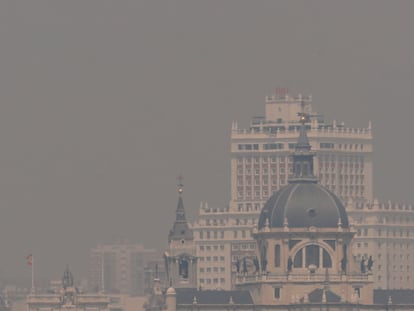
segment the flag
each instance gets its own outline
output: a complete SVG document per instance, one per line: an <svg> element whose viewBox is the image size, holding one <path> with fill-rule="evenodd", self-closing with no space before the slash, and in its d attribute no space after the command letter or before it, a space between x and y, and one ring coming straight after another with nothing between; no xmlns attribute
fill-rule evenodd
<svg viewBox="0 0 414 311"><path fill-rule="evenodd" d="M32 266L33 258L32 254L30 254L26 257L27 263L29 266Z"/></svg>

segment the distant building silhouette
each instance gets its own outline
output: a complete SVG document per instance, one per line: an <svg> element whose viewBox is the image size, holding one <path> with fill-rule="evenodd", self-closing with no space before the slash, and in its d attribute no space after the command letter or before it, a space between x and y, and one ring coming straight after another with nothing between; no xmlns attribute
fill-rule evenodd
<svg viewBox="0 0 414 311"><path fill-rule="evenodd" d="M67 267L62 280L62 286L59 291L55 292L43 293L42 294L33 292L27 296L27 311L55 311L53 310L68 311L80 310L85 311L109 311L110 298L102 293L90 294L81 293L74 285L73 276Z"/></svg>
<svg viewBox="0 0 414 311"><path fill-rule="evenodd" d="M89 291L95 292L104 291L108 293L118 293L136 296L144 295L145 289L149 286L145 284L145 278L146 268L149 262L159 258L159 253L153 249L145 249L142 245L129 243L125 241L117 243L100 245L90 250L88 286Z"/></svg>

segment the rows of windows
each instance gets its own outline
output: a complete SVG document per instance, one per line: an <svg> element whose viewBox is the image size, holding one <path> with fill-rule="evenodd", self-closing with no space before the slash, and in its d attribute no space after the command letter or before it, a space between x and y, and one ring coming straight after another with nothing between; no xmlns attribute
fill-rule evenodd
<svg viewBox="0 0 414 311"><path fill-rule="evenodd" d="M409 253L407 254L400 254L399 258L401 262L402 261L405 259L405 260L410 261L410 255ZM379 253L378 252L377 257L380 261L382 257L382 255L383 254ZM392 257L394 261L397 259L397 255L395 254L393 254L393 257ZM388 253L387 256L388 260L390 259Z"/></svg>
<svg viewBox="0 0 414 311"><path fill-rule="evenodd" d="M241 190L237 190L237 198L240 200L244 198L248 200L254 199L259 200L261 199L266 200L270 197L271 194L277 190L276 186L275 188L274 188L270 191L267 189L252 191L250 189L245 191ZM281 179L280 184L282 186L286 184L286 180L282 180Z"/></svg>
<svg viewBox="0 0 414 311"><path fill-rule="evenodd" d="M251 238L252 235L252 231L250 230L234 230L233 233L233 239L244 238Z"/></svg>
<svg viewBox="0 0 414 311"><path fill-rule="evenodd" d="M247 249L254 250L256 246L256 244L254 243L241 243L239 244L232 244L232 250L236 251L239 250L249 250Z"/></svg>
<svg viewBox="0 0 414 311"><path fill-rule="evenodd" d="M199 278L199 282L201 285L208 284L217 284L221 283L223 284L225 283L225 279L223 278L217 278L209 279L211 278L205 279L201 278L200 280Z"/></svg>
<svg viewBox="0 0 414 311"><path fill-rule="evenodd" d="M225 268L223 267L200 267L199 270L200 273L213 273L211 272L216 273L223 273L225 272Z"/></svg>
<svg viewBox="0 0 414 311"><path fill-rule="evenodd" d="M235 220L235 224L238 225L255 225L257 221L257 219L255 218L248 218L250 219L246 218L242 219L236 218Z"/></svg>
<svg viewBox="0 0 414 311"><path fill-rule="evenodd" d="M252 163L256 164L263 163L261 164L272 163L277 163L278 158L279 159L279 163L285 163L285 157L275 156L272 156L268 157L255 157L237 158L237 164L240 165L244 163L247 164L252 164Z"/></svg>
<svg viewBox="0 0 414 311"><path fill-rule="evenodd" d="M334 143L329 143L323 142L325 143L320 143L320 148L323 149L333 149L334 147Z"/></svg>
<svg viewBox="0 0 414 311"><path fill-rule="evenodd" d="M238 146L238 150L257 150L259 149L259 145L257 144L239 144Z"/></svg>
<svg viewBox="0 0 414 311"><path fill-rule="evenodd" d="M397 272L409 272L410 270L410 265L393 265L392 267L392 271ZM383 270L383 266L382 265L378 265L378 271L382 271ZM385 267L385 271L386 269L388 267ZM390 268L389 266L388 268Z"/></svg>
<svg viewBox="0 0 414 311"><path fill-rule="evenodd" d="M199 231L199 240L210 240L225 239L225 235L224 231ZM234 230L232 236L232 238L236 239L239 238L250 238L252 233L251 229L247 230Z"/></svg>
<svg viewBox="0 0 414 311"><path fill-rule="evenodd" d="M259 203L250 203L242 204L244 203L239 203L237 206L237 210L240 211L260 211L262 207L263 206Z"/></svg>
<svg viewBox="0 0 414 311"><path fill-rule="evenodd" d="M212 246L208 245L207 246L203 245L200 245L199 248L200 251L206 251L217 250L221 249L219 250L224 250L224 245L210 245Z"/></svg>
<svg viewBox="0 0 414 311"><path fill-rule="evenodd" d="M352 150L359 151L364 150L364 144L341 144L341 143L336 145L338 150ZM264 143L266 144L262 144L263 151L264 150L280 150L284 149L286 145L283 143ZM259 150L259 144L238 144L238 150ZM321 150L322 149L334 149L335 147L335 143L331 142L321 142L319 146ZM290 149L294 149L296 145L295 143L288 143L287 146Z"/></svg>
<svg viewBox="0 0 414 311"><path fill-rule="evenodd" d="M338 161L338 163L343 163L344 167L348 166L350 167L355 166L364 165L365 159L364 155L353 155L325 153L320 152L316 156L320 163L321 162ZM283 164L287 162L293 162L290 156L281 154L281 155L268 156L240 157L237 158L237 165L264 164L269 164L267 163L276 164ZM272 145L271 143L267 145Z"/></svg>
<svg viewBox="0 0 414 311"><path fill-rule="evenodd" d="M225 238L225 234L224 231L201 231L203 230L199 231L199 238L200 240L207 239L207 240L212 239L223 239Z"/></svg>
<svg viewBox="0 0 414 311"><path fill-rule="evenodd" d="M267 144L263 144L263 149L265 150L269 150L284 149L284 144L280 143L271 143Z"/></svg>
<svg viewBox="0 0 414 311"><path fill-rule="evenodd" d="M221 225L221 226L225 225L225 219L221 218L221 219L214 218L212 219L208 218L206 219L205 220L205 225L208 226L217 226Z"/></svg>
<svg viewBox="0 0 414 311"><path fill-rule="evenodd" d="M214 262L223 262L225 261L225 257L223 256L207 256L205 257L199 257L199 261L202 262L209 262L213 261Z"/></svg>
<svg viewBox="0 0 414 311"><path fill-rule="evenodd" d="M250 186L267 186L271 185L276 187L278 183L278 179L276 175L272 176L271 175L270 181L268 177L269 176L256 177L253 179L248 176L245 178L245 182L243 181L243 177L238 175L237 180L238 188L243 189L239 187L245 185L246 183L246 188L250 188Z"/></svg>
<svg viewBox="0 0 414 311"><path fill-rule="evenodd" d="M411 235L414 235L414 229L391 229L378 229L377 232L378 236L384 236L403 237L409 237L411 231ZM358 230L358 233L360 233L360 230ZM367 235L367 232L366 234L363 235ZM366 231L368 230L366 229L365 229Z"/></svg>
<svg viewBox="0 0 414 311"><path fill-rule="evenodd" d="M402 216L402 214L400 217L396 216L388 217L390 216L383 216L380 218L380 222L386 224L401 224L405 223L409 224L410 223L414 223L414 216L410 216L406 215Z"/></svg>

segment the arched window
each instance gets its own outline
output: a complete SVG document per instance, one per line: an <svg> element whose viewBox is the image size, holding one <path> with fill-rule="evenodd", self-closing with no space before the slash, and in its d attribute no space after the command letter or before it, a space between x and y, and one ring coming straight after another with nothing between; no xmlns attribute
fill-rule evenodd
<svg viewBox="0 0 414 311"><path fill-rule="evenodd" d="M306 259L306 266L304 267L309 267L309 265L316 265L316 267L319 267L319 246L315 245L307 245L305 249L306 249L305 253Z"/></svg>
<svg viewBox="0 0 414 311"><path fill-rule="evenodd" d="M189 275L188 266L189 266L188 261L186 258L183 258L179 260L179 275L184 279L188 279Z"/></svg>
<svg viewBox="0 0 414 311"><path fill-rule="evenodd" d="M301 268L303 265L303 249L300 249L296 254L294 258L294 260L293 267L296 268Z"/></svg>
<svg viewBox="0 0 414 311"><path fill-rule="evenodd" d="M293 262L293 268L308 268L311 264L317 267L330 268L332 267L332 261L331 257L327 251L322 247L316 244L312 244L304 247L296 252Z"/></svg>

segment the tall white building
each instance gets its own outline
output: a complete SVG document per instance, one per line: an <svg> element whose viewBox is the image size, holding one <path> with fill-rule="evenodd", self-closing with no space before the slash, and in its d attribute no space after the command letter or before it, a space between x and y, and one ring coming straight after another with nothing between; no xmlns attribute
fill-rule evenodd
<svg viewBox="0 0 414 311"><path fill-rule="evenodd" d="M231 137L231 200L230 209L235 210L255 210L259 211L270 195L282 186L287 184L287 180L292 170L292 161L290 157L293 150L295 141L298 135L299 123L298 113L302 112L302 104L305 112L312 116L311 97L294 96L286 95L267 97L265 103L265 116L253 118L248 129L240 129L236 122L233 123ZM372 167L372 139L371 124L366 128L349 128L335 121L326 124L322 116L315 114L308 126L308 135L312 150L316 152L315 167L315 172L322 184L335 193L346 203L350 198L355 202L371 201L373 196Z"/></svg>
<svg viewBox="0 0 414 311"><path fill-rule="evenodd" d="M345 202L351 201L362 203L372 200L372 149L373 151L371 125L362 129L350 128L336 122L326 123L321 115L313 114L311 106L311 97L293 97L288 94L267 97L265 101L265 116L253 118L248 129L241 129L235 121L232 125L231 138L231 200L229 206L224 208L213 208L205 204L201 205L197 222L193 224L194 238L197 247L198 267L198 285L204 288L217 288L230 289L233 285L238 263L246 257L247 266L251 267L255 246L251 234L263 206L269 197L282 186L286 185L292 170L292 161L290 156L294 150L295 143L298 137L300 124L298 114L303 111L313 116L307 127L307 133L312 149L315 153L314 170L323 185L335 193Z"/></svg>

